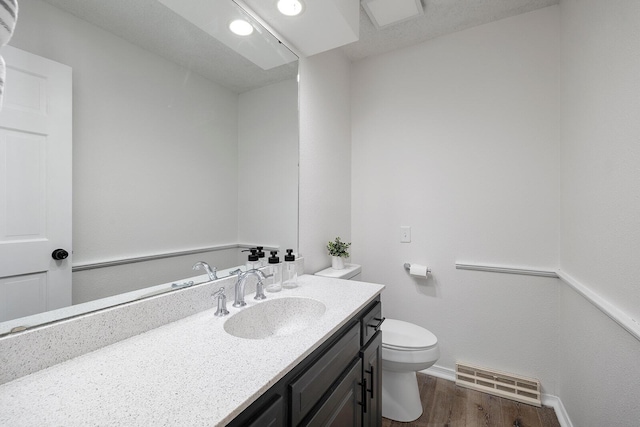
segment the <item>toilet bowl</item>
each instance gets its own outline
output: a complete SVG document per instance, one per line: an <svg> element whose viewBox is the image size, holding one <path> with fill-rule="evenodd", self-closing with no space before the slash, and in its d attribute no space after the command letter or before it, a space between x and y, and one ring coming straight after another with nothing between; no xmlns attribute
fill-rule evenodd
<svg viewBox="0 0 640 427"><path fill-rule="evenodd" d="M413 421L419 418L423 411L418 388L416 372L427 368L433 365L439 357L439 350L436 336L428 330L414 324L399 320L387 318L381 326L382 334L382 416L396 421L407 422Z"/></svg>
<svg viewBox="0 0 640 427"><path fill-rule="evenodd" d="M382 416L395 421L408 422L418 419L422 414L423 410L419 393L416 372L428 368L434 364L439 357L439 350L436 336L428 330L414 324L399 320L387 318L381 325L382 335ZM320 276L345 279L358 280L361 272L361 266L354 264L346 264L345 269L337 270L330 268L314 273Z"/></svg>

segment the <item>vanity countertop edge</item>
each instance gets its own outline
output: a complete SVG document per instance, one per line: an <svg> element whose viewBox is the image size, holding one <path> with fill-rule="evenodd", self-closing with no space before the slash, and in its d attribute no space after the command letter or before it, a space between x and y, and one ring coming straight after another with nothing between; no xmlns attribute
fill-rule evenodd
<svg viewBox="0 0 640 427"><path fill-rule="evenodd" d="M238 415L380 294L384 285L304 275L299 277L299 287L274 294L267 294L268 298L305 297L324 302L327 311L312 325L295 334L258 340L238 338L226 333L223 328L224 321L240 310L229 305L230 316L216 317L213 309L204 311L20 378L0 386L0 425L24 426L41 425L148 425L225 425ZM260 304L247 295L247 305Z"/></svg>

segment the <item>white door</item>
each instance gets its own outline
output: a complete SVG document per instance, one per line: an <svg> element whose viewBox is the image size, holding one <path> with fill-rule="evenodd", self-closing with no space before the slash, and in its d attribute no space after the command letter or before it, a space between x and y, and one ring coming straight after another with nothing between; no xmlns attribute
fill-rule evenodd
<svg viewBox="0 0 640 427"><path fill-rule="evenodd" d="M72 84L70 67L6 45L0 51L7 65L4 99L0 117L0 322L71 305L72 183ZM52 253L57 249L68 251L69 257L63 260L53 260Z"/></svg>

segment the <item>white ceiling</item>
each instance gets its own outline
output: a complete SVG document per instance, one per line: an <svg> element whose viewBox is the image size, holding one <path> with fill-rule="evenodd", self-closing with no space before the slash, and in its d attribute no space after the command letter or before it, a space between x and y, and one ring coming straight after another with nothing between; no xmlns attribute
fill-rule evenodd
<svg viewBox="0 0 640 427"><path fill-rule="evenodd" d="M408 21L380 30L376 29L363 8L360 14L360 41L348 45L342 48L351 60L356 60L416 44L433 38L458 31L559 3L559 0L421 0L424 7L424 15L413 20Z"/></svg>
<svg viewBox="0 0 640 427"><path fill-rule="evenodd" d="M183 66L213 81L239 93L295 77L297 72L297 66L282 65L268 70L264 70L214 38L194 24L189 22L156 0L42 0L112 33L142 48Z"/></svg>
<svg viewBox="0 0 640 427"><path fill-rule="evenodd" d="M293 77L296 71L290 67L284 66L265 71L239 55L194 25L183 19L155 0L44 0L50 3L159 55L183 65L204 76L237 92L241 92ZM422 0L425 14L416 19L378 30L374 26L364 10L360 7L359 29L360 39L341 48L352 61L412 45L443 35L559 3L559 0ZM331 33L331 28L321 22L316 22L305 30L317 37ZM327 0L304 0L308 2L321 2ZM265 20L275 28L277 23L271 23L265 16Z"/></svg>
<svg viewBox="0 0 640 427"><path fill-rule="evenodd" d="M297 16L285 16L278 11L276 5L276 0L233 0L239 3L241 7L247 8L267 22L287 43L291 48L302 56L311 56L358 40L358 32L360 9L359 0L302 0L304 4L303 13Z"/></svg>
<svg viewBox="0 0 640 427"><path fill-rule="evenodd" d="M255 26L261 27L259 23L253 21L251 17L230 0L157 0L177 14L262 68L268 70L299 59L288 49L283 47L273 35L265 31L261 32L253 30L253 33L246 36L240 36L229 30L229 24L236 20L249 21Z"/></svg>

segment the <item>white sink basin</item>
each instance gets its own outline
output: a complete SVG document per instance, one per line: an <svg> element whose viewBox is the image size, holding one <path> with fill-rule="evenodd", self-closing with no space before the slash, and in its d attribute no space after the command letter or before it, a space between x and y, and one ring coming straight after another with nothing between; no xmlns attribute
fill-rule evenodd
<svg viewBox="0 0 640 427"><path fill-rule="evenodd" d="M257 339L290 335L305 329L323 315L326 309L325 304L314 299L297 297L283 297L285 298L268 299L255 305L241 309L224 323L224 328L227 333L240 338Z"/></svg>

